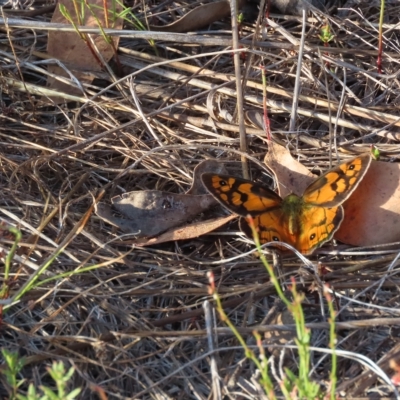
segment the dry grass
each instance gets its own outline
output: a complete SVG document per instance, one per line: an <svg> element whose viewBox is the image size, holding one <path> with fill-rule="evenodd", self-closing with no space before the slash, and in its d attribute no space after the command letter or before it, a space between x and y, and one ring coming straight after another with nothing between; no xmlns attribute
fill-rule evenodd
<svg viewBox="0 0 400 400"><path fill-rule="evenodd" d="M246 360L233 335L218 321L211 322L213 349L208 342L203 304L209 298L207 272L213 270L226 311L251 345L254 325L277 334L280 312L275 293L263 266L249 244L241 240L234 223L220 231L232 234L211 234L191 240L143 248L127 246L116 231L93 214L94 199L105 201L125 191L155 189L182 193L190 187L193 170L205 158L223 160L233 174L241 174L238 125L224 118L224 112L234 115L236 102L234 68L230 47L229 21L216 22L211 29L192 36L167 34L168 40L157 40L158 57L146 40L122 37L118 54L124 73L117 83L106 73L101 73L77 100L56 107L43 95L46 81L46 30L40 23L49 22L48 15L34 17L37 28L27 29L10 22L8 32L0 25L0 78L1 92L0 135L1 181L0 218L20 228L24 236L10 276L11 296L53 255L60 244L66 248L39 279L54 278L37 286L4 313L0 346L18 352L29 361L22 374L37 385L49 384L43 373L52 360L62 360L77 367L71 386L83 388L82 399L97 398L92 385L102 386L108 398L207 399L218 381L225 399L261 398L253 365ZM385 21L383 76L376 73L379 2L366 2L359 8L339 17L312 13L307 20L301 74L301 89L294 132L288 132L302 25L301 18L274 15L267 35L253 39L255 25L244 25L242 35L250 67L242 63L242 74L248 78L244 91L244 107L248 117L263 115L262 87L258 65L266 68L268 80L267 106L274 140L285 145L308 166L328 167L331 154L358 153L375 143L386 160L399 157L399 112L399 2L388 2ZM398 331L399 299L396 250L359 249L355 252L330 253L329 246L310 258L321 262L330 271L322 278L334 289L338 309L338 348L368 357L390 375L389 358L399 354ZM394 396L393 390L355 357L339 357L338 374L339 394L347 396ZM306 293L305 307L309 321L313 323L313 346L328 348L327 329L317 297L311 290L315 285L314 272L298 258L283 258L284 275L281 279L286 285L293 276ZM261 161L268 147L262 127L246 120L248 155ZM315 350L312 355L312 376L323 385L329 384L330 358ZM329 21L335 38L327 48L322 47L318 37L321 26ZM267 173L251 162L253 178L264 179ZM221 379L213 381L210 366L213 359ZM287 351L285 364L294 366L295 353ZM5 255L12 242L4 238L0 246ZM149 14L158 3L154 2L145 10ZM277 335L289 345L291 337ZM210 118L212 103L217 120ZM140 100L140 110L133 99L135 94ZM280 355L272 352L276 366ZM139 3L134 12L143 12Z"/></svg>

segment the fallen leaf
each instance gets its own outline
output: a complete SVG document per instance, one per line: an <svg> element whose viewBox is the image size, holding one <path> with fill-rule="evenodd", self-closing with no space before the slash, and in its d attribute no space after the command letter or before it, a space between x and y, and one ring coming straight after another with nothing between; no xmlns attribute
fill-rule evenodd
<svg viewBox="0 0 400 400"><path fill-rule="evenodd" d="M170 24L162 26L150 25L149 29L153 31L170 32L175 32L180 33L198 30L207 26L216 21L231 16L230 2L226 0L221 0L208 3L197 7L187 13L178 20ZM323 9L323 4L322 0L309 0L305 2L304 0L270 0L271 6L275 7L283 14L293 14L302 15L302 11L303 9L307 10L309 2L316 8ZM254 14L252 11L256 5L244 0L238 0L238 8L246 14Z"/></svg>
<svg viewBox="0 0 400 400"><path fill-rule="evenodd" d="M149 26L150 30L154 31L169 32L175 32L180 33L198 30L218 20L229 16L231 12L229 2L225 0L212 2L204 5L201 5L190 11L178 20L168 25L160 26ZM240 0L239 8L244 1L245 0Z"/></svg>
<svg viewBox="0 0 400 400"><path fill-rule="evenodd" d="M174 229L218 203L206 190L203 186L200 177L205 172L226 173L225 165L214 160L206 160L199 164L194 170L192 187L184 194L179 194L154 190L134 191L117 196L111 199L112 206L104 203L98 203L95 211L97 216L127 233L135 234L139 237L152 237L167 232L157 243L171 240L178 240L176 235L183 239L194 237L207 233L226 223L229 219L224 222L214 221L190 225ZM146 238L142 243L148 243ZM225 217L218 221L224 221ZM170 228L175 230L169 232Z"/></svg>
<svg viewBox="0 0 400 400"><path fill-rule="evenodd" d="M231 215L224 217L217 218L204 221L200 221L192 224L186 225L183 227L173 229L166 232L154 238L146 239L145 238L136 240L133 243L138 246L146 246L158 244L170 241L179 240L183 240L195 238L206 234L224 225L238 216L232 214Z"/></svg>
<svg viewBox="0 0 400 400"><path fill-rule="evenodd" d="M155 236L169 229L177 226L191 219L217 203L211 195L197 195L179 194L154 190L145 190L126 193L111 199L112 207L100 202L97 207L96 214L103 219L127 233L131 233L141 237Z"/></svg>
<svg viewBox="0 0 400 400"><path fill-rule="evenodd" d="M343 205L345 212L345 217L339 229L334 237L344 243L356 246L368 246L377 245L400 241L400 164L377 161L372 161L369 170L353 194Z"/></svg>
<svg viewBox="0 0 400 400"><path fill-rule="evenodd" d="M90 71L101 71L102 67L101 62L94 56L89 48L90 44L86 43L76 32L50 31L48 35L48 43L47 50L50 57L61 61L74 75L76 79L82 83L90 83L94 76ZM106 27L106 23L104 13L104 0L91 0L91 10L85 5L79 6L79 10L84 12L82 25L89 27L98 27L99 22L102 27ZM111 38L113 45L107 43L102 35L87 35L91 37L103 59L106 63L111 59L114 54L113 46L117 50L119 39L117 35ZM59 5L64 5L68 13L76 25L80 25L77 18L74 6L74 2L70 0L59 0L51 21L53 23L58 23L71 24L61 13ZM82 95L82 91L78 88L64 83L49 75L47 82L47 87L69 94L76 95ZM70 79L70 77L62 68L57 65L49 65L48 68L49 73ZM115 6L115 14L122 12L122 4L109 0L105 0L108 7L109 15ZM112 22L112 29L122 29L123 23L123 18L117 18L114 20L110 16L109 18ZM61 97L52 97L52 100L57 103L61 103L65 100Z"/></svg>
<svg viewBox="0 0 400 400"><path fill-rule="evenodd" d="M267 166L273 173L277 182L279 195L283 198L292 193L301 196L309 184L314 181L315 177L307 168L293 158L289 150L282 146L273 142L269 142L269 150L264 159L264 161Z"/></svg>

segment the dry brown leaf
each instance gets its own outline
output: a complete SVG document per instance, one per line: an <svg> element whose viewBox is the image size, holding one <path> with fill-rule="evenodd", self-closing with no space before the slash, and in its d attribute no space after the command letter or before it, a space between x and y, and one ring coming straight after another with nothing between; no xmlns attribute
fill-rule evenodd
<svg viewBox="0 0 400 400"><path fill-rule="evenodd" d="M134 191L117 196L111 199L112 206L100 202L97 206L96 214L103 219L127 233L131 233L141 237L155 236L181 224L194 217L217 203L211 195L197 195L179 194L154 190L146 191Z"/></svg>
<svg viewBox="0 0 400 400"><path fill-rule="evenodd" d="M47 51L50 56L61 61L73 74L80 82L90 83L93 78L91 71L101 71L102 67L101 63L92 53L87 43L75 32L49 31ZM98 27L97 19L102 27L107 27L104 14L104 0L91 0L91 11L85 4L84 9L84 18L81 24L88 27ZM112 37L113 46L106 42L103 36L99 35L90 35L103 59L107 62L111 59L114 54L113 45L117 50L119 39L117 36ZM63 4L76 25L80 25L73 6L74 2L70 0L60 0L54 12L51 23L58 23L71 24L61 13L59 5ZM47 87L72 95L82 95L82 91L79 89L61 82L50 76L47 81ZM48 70L52 74L70 79L70 77L62 68L57 65L49 65ZM111 0L107 0L108 9L110 15L114 2L117 14L122 10L122 6L118 3ZM118 18L109 27L115 29L122 29L123 23L123 18ZM56 98L51 98L54 102L59 103L64 101L61 96ZM95 14L96 18L92 15Z"/></svg>
<svg viewBox="0 0 400 400"><path fill-rule="evenodd" d="M226 173L224 165L213 160L206 160L195 167L192 187L184 194L179 194L154 190L134 191L111 198L112 206L102 203L97 204L96 213L99 217L127 233L131 233L141 237L153 237L173 228L172 232L167 232L157 243L173 240L178 240L176 235L186 239L210 232L225 223L214 220L208 223L200 223L174 229L215 205L217 201L209 194L204 194L206 191L199 177L205 172ZM148 243L145 239L142 243Z"/></svg>
<svg viewBox="0 0 400 400"><path fill-rule="evenodd" d="M175 240L183 240L195 238L208 233L215 230L229 222L237 217L236 215L232 214L226 217L222 217L204 221L201 221L181 227L170 230L162 234L157 237L148 239L143 238L132 243L139 246L146 246L153 245Z"/></svg>
<svg viewBox="0 0 400 400"><path fill-rule="evenodd" d="M190 11L178 20L168 25L162 26L149 26L150 30L154 31L169 32L175 32L179 33L193 31L204 27L222 18L224 18L230 15L230 5L228 1L224 0L201 5ZM240 4L244 2L244 0L240 0Z"/></svg>
<svg viewBox="0 0 400 400"><path fill-rule="evenodd" d="M345 218L335 237L342 242L356 246L368 246L400 241L400 164L376 161L372 161L371 165L366 175L350 198L343 205L345 212Z"/></svg>
<svg viewBox="0 0 400 400"><path fill-rule="evenodd" d="M284 147L271 141L269 144L269 150L264 159L264 161L267 166L273 173L277 182L279 195L283 198L292 193L301 196L307 187L315 178L315 177L305 166L293 159L291 153Z"/></svg>
<svg viewBox="0 0 400 400"><path fill-rule="evenodd" d="M355 191L343 205L345 212L344 219L334 238L344 243L356 246L367 246L383 244L400 241L400 164L372 161L370 168ZM265 158L266 165L273 170L280 188L280 195L284 197L292 192L301 196L305 189L315 178L302 164L293 159L287 149L275 143Z"/></svg>
<svg viewBox="0 0 400 400"><path fill-rule="evenodd" d="M194 31L203 28L216 21L231 15L230 2L226 0L209 2L208 4L201 5L190 11L178 20L168 25L160 26L150 25L149 27L151 31L172 32L182 33L185 32ZM296 14L301 15L303 9L307 9L309 3L322 10L323 3L319 0L308 0L308 2L304 2L303 0L270 0L271 5L279 9L284 14ZM256 5L251 3L248 3L244 0L238 0L238 8L243 10L245 15L246 14L252 13Z"/></svg>

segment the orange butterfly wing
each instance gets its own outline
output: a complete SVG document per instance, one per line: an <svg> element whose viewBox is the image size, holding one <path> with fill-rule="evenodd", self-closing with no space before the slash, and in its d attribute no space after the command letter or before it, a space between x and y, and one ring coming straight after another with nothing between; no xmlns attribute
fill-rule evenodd
<svg viewBox="0 0 400 400"><path fill-rule="evenodd" d="M287 229L287 223L284 223L286 219L282 209L280 208L259 214L253 217L253 222L256 230L259 236L260 243L264 243L276 241L284 242L296 247L296 239L295 235L290 235ZM241 218L239 224L241 229L249 238L253 238L253 232L246 218Z"/></svg>
<svg viewBox="0 0 400 400"><path fill-rule="evenodd" d="M331 240L344 218L344 211L342 206L331 208L304 205L299 214L295 215L290 212L286 213L284 208L281 208L266 212L253 217L254 224L259 236L260 242L264 243L276 241L281 241L291 245L302 253L307 255L327 241ZM248 237L252 238L253 234L248 222L245 218L241 218L240 223L240 228ZM293 217L293 223L289 222Z"/></svg>
<svg viewBox="0 0 400 400"><path fill-rule="evenodd" d="M203 184L214 197L218 201L226 208L235 213L244 217L249 215L255 216L267 211L279 208L282 202L282 198L271 190L247 180L226 175L218 175L211 173L204 173L201 177Z"/></svg>
<svg viewBox="0 0 400 400"><path fill-rule="evenodd" d="M367 154L352 159L339 165L328 171L320 177L315 180L312 184L308 186L303 195L303 199L306 203L326 207L336 207L342 204L354 191L366 173L371 162L371 156Z"/></svg>
<svg viewBox="0 0 400 400"><path fill-rule="evenodd" d="M300 226L299 232L297 233L294 247L304 254L309 254L324 243L332 239L333 236L340 226L344 217L344 211L342 206L329 208L314 206L306 206L302 211L299 222Z"/></svg>
<svg viewBox="0 0 400 400"><path fill-rule="evenodd" d="M294 245L294 239L289 237L285 230L284 215L281 207L282 203L282 198L271 190L247 180L226 175L217 175L210 173L206 173L201 176L204 185L208 190L225 208L242 216L239 223L241 229L248 237L253 238L252 231L246 219L248 215L252 215L255 227L258 232L261 244L272 241L284 241Z"/></svg>

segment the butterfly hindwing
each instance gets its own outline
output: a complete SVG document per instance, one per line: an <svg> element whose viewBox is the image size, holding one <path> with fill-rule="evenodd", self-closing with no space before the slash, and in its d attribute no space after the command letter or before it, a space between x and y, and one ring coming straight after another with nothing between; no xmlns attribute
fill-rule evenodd
<svg viewBox="0 0 400 400"><path fill-rule="evenodd" d="M264 243L276 241L285 242L295 246L296 242L295 236L289 234L286 228L285 217L282 209L278 208L267 212L262 213L252 218L255 229L259 237L260 243ZM239 224L241 229L249 238L253 238L253 233L246 217L242 217Z"/></svg>
<svg viewBox="0 0 400 400"><path fill-rule="evenodd" d="M201 177L203 184L214 197L225 207L231 211L243 216L251 215L254 216L267 211L278 208L282 202L281 197L271 190L247 180L227 175L219 175L211 173L204 173Z"/></svg>
<svg viewBox="0 0 400 400"><path fill-rule="evenodd" d="M320 177L315 180L310 186L308 186L303 195L305 203L327 207L336 207L340 205L352 194L367 171L371 161L370 155L362 155L343 163L328 171Z"/></svg>
<svg viewBox="0 0 400 400"><path fill-rule="evenodd" d="M316 206L308 206L304 208L300 217L300 228L297 237L295 247L304 254L310 254L315 249L319 247L324 243L332 238L334 234L339 228L344 217L344 211L342 206L328 208Z"/></svg>

